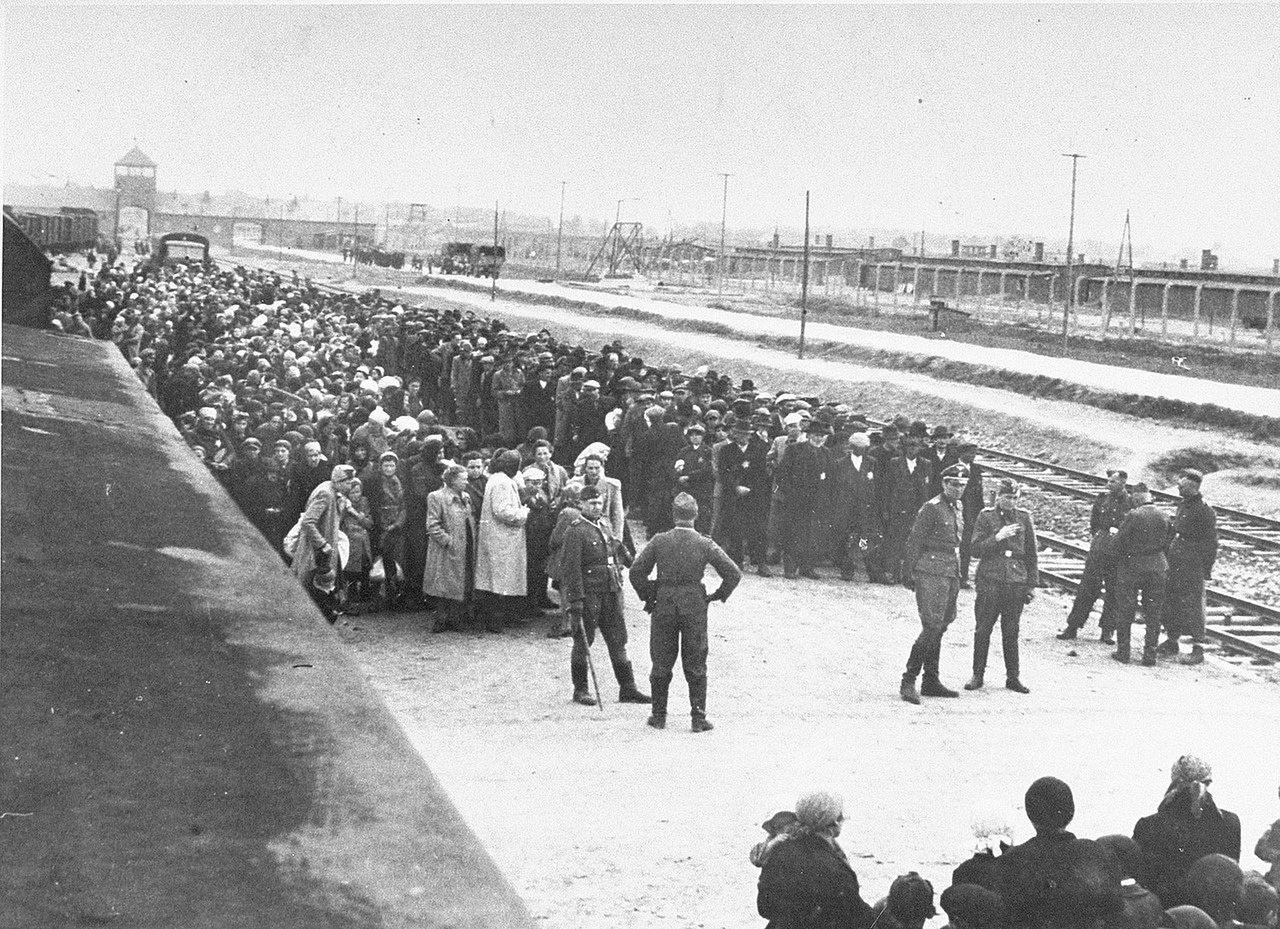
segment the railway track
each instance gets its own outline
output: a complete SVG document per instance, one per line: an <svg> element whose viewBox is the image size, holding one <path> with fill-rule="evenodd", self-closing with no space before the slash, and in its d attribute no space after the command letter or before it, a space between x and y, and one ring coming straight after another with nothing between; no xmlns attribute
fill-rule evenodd
<svg viewBox="0 0 1280 929"><path fill-rule="evenodd" d="M1236 664L1270 665L1280 661L1280 609L1246 599L1214 587L1206 587L1206 633L1217 647L1221 657ZM1087 547L1038 530L1041 577L1072 592L1076 590L1084 569Z"/></svg>

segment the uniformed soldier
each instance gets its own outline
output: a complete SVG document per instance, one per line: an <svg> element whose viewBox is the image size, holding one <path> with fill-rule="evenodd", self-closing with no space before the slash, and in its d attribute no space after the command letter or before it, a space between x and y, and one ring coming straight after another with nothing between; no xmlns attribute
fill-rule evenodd
<svg viewBox="0 0 1280 929"><path fill-rule="evenodd" d="M1067 626L1057 637L1062 640L1073 640L1088 620L1091 611L1099 595L1104 597L1100 622L1101 642L1113 643L1118 587L1115 539L1124 516L1131 506L1126 486L1127 474L1124 470L1108 470L1108 488L1095 498L1091 512L1091 542L1084 569L1067 621Z"/></svg>
<svg viewBox="0 0 1280 929"><path fill-rule="evenodd" d="M1162 608L1167 584L1168 563L1165 552L1171 524L1165 514L1152 503L1147 485L1140 482L1134 486L1131 496L1133 507L1124 517L1116 535L1117 576L1119 589L1116 608L1116 650L1112 658L1126 664L1130 658L1130 628L1136 614L1138 597L1141 592L1143 613L1146 629L1142 662L1146 666L1156 665Z"/></svg>
<svg viewBox="0 0 1280 929"><path fill-rule="evenodd" d="M1000 622L1007 689L1024 694L1030 690L1021 683L1018 639L1020 618L1024 605L1030 602L1038 582L1037 543L1032 517L1028 510L1016 506L1020 490L1015 480L1002 479L997 486L994 507L983 509L977 517L971 544L973 552L979 559L975 574L976 593L973 676L964 689L972 691L983 687L990 640L995 624Z"/></svg>
<svg viewBox="0 0 1280 929"><path fill-rule="evenodd" d="M708 634L707 629L707 604L713 600L725 601L743 577L740 569L721 547L694 528L700 506L691 495L681 492L671 504L675 527L653 537L639 554L629 572L631 584L652 614L650 632L652 711L647 724L657 729L665 726L668 692L676 656L680 655L689 691L692 732L702 732L714 728L706 716ZM708 597L701 582L708 563L718 572L722 584ZM656 566L656 582L649 577Z"/></svg>
<svg viewBox="0 0 1280 929"><path fill-rule="evenodd" d="M561 558L561 592L568 609L574 634L571 661L574 701L586 705L594 705L588 686L587 650L593 642L597 628L604 638L619 687L619 701L627 703L650 703L651 698L637 689L633 669L626 652L627 633L622 598L620 567L628 558L626 550L619 539L614 538L607 523L603 522L600 490L594 486L584 486L580 492L580 516L566 529Z"/></svg>
<svg viewBox="0 0 1280 929"><path fill-rule="evenodd" d="M1171 528L1172 536L1168 555L1169 567L1168 589L1164 613L1168 639L1157 648L1158 653L1177 655L1179 636L1190 636L1191 653L1181 658L1182 664L1198 664L1204 662L1203 647L1205 631L1205 582L1211 576L1217 550L1216 512L1203 499L1200 493L1202 474L1194 469L1182 473L1178 484L1181 497Z"/></svg>
<svg viewBox="0 0 1280 929"><path fill-rule="evenodd" d="M943 492L921 506L908 534L903 562L903 584L915 592L922 629L913 645L900 688L900 696L904 701L919 705L921 696L957 697L959 693L944 686L939 677L940 649L942 637L955 616L960 581L959 560L963 523L960 501L967 481L967 468L957 463L943 473ZM923 668L923 680L918 693L915 683Z"/></svg>

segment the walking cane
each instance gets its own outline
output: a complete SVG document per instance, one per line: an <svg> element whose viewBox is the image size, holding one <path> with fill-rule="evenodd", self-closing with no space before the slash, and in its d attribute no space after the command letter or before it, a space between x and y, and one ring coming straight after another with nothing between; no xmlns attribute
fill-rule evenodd
<svg viewBox="0 0 1280 929"><path fill-rule="evenodd" d="M593 661L585 632L585 623L580 614L570 614L576 624L575 635L581 635L588 666L589 674L594 691L597 705L602 712L603 706Z"/></svg>

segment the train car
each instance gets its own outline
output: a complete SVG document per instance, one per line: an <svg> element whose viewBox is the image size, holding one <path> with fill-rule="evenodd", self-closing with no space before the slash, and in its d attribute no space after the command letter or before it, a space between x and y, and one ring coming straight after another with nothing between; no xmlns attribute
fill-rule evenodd
<svg viewBox="0 0 1280 929"><path fill-rule="evenodd" d="M472 243L456 242L450 242L443 245L439 255L438 264L443 274L469 274L473 265L473 252L476 246Z"/></svg>
<svg viewBox="0 0 1280 929"><path fill-rule="evenodd" d="M471 273L475 276L496 278L505 261L505 246L482 245L475 247L473 254L473 263Z"/></svg>
<svg viewBox="0 0 1280 929"><path fill-rule="evenodd" d="M193 262L206 265L209 261L210 245L208 237L192 232L173 232L153 237L151 254L148 260L148 267L157 268L178 263Z"/></svg>
<svg viewBox="0 0 1280 929"><path fill-rule="evenodd" d="M62 207L57 210L15 209L5 206L5 211L32 242L48 253L57 254L84 250L97 243L99 231L99 215L92 209L72 207Z"/></svg>

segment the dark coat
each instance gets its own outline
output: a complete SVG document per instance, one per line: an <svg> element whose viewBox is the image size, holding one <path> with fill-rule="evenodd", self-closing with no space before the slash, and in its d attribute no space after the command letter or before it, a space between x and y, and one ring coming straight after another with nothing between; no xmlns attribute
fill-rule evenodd
<svg viewBox="0 0 1280 929"><path fill-rule="evenodd" d="M1203 571L1203 578L1210 578L1216 557L1218 540L1216 525L1216 514L1200 495L1191 495L1180 500L1171 526L1170 563L1174 569L1184 568Z"/></svg>
<svg viewBox="0 0 1280 929"><path fill-rule="evenodd" d="M1099 916L1115 913L1121 909L1120 870L1113 857L1093 840L1081 840L1065 831L1038 836L1008 850L996 860L996 873L1000 896L1004 902L1012 929L1048 929L1052 927L1085 926Z"/></svg>
<svg viewBox="0 0 1280 929"><path fill-rule="evenodd" d="M890 460L885 468L880 469L883 474L881 488L885 519L904 523L909 525L925 502L930 499L931 471L929 463L922 457L916 458L915 474L909 473L905 457L897 457Z"/></svg>
<svg viewBox="0 0 1280 929"><path fill-rule="evenodd" d="M1113 494L1109 491L1105 491L1096 497L1092 506L1090 521L1091 541L1090 552L1105 555L1112 555L1115 551L1115 535L1113 528L1117 531L1130 507L1127 493Z"/></svg>
<svg viewBox="0 0 1280 929"><path fill-rule="evenodd" d="M767 446L756 437L751 436L744 451L732 440L720 447L716 453L716 468L722 488L722 514L748 514L763 519L768 510L771 485L766 465ZM750 489L751 493L741 496L735 491L740 485Z"/></svg>
<svg viewBox="0 0 1280 929"><path fill-rule="evenodd" d="M879 479L875 472L875 460L869 453L863 455L861 470L855 468L848 452L843 452L833 459L833 519L837 532L846 537L854 534L864 536L877 525Z"/></svg>
<svg viewBox="0 0 1280 929"><path fill-rule="evenodd" d="M527 435L529 429L539 425L547 429L549 437L554 435L556 412L556 402L557 379L552 372L546 371L547 380L546 387L541 386L536 371L526 377L520 395L523 435Z"/></svg>
<svg viewBox="0 0 1280 929"><path fill-rule="evenodd" d="M784 512L791 516L807 515L815 512L826 481L834 476L827 471L831 463L825 450L814 445L810 442L798 442L784 451L774 476Z"/></svg>
<svg viewBox="0 0 1280 929"><path fill-rule="evenodd" d="M762 868L758 888L757 907L759 915L769 920L770 929L867 929L873 920L871 907L861 898L858 877L843 856L824 839L806 835L787 840L775 846Z"/></svg>
<svg viewBox="0 0 1280 929"><path fill-rule="evenodd" d="M1241 823L1236 814L1217 808L1211 795L1206 797L1199 818L1192 816L1189 796L1179 794L1162 803L1157 813L1140 819L1135 826L1133 836L1142 851L1147 886L1167 908L1179 904L1177 885L1192 864L1203 856L1218 853L1239 861L1241 848Z"/></svg>
<svg viewBox="0 0 1280 929"><path fill-rule="evenodd" d="M1167 572L1168 566L1165 550L1168 543L1169 529L1169 518L1153 504L1149 503L1137 507L1125 514L1115 540L1115 550L1121 566L1135 572L1154 571Z"/></svg>

